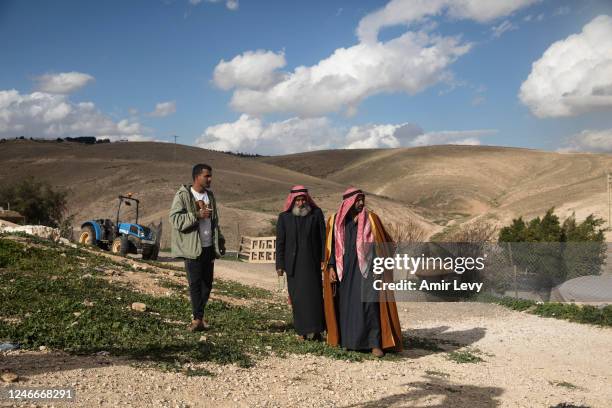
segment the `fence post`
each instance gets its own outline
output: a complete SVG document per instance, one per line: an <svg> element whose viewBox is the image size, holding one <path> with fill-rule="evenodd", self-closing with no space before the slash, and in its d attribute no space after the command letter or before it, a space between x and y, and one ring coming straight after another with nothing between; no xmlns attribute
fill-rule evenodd
<svg viewBox="0 0 612 408"><path fill-rule="evenodd" d="M513 268L513 279L514 293L515 299L518 298L517 277L517 268L513 261L513 256L510 242L508 242L508 248L510 256L510 262Z"/></svg>

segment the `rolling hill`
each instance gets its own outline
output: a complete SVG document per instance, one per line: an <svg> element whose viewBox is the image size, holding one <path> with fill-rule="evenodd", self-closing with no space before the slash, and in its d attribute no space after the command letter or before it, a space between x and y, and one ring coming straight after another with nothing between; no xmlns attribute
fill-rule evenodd
<svg viewBox="0 0 612 408"><path fill-rule="evenodd" d="M518 216L532 217L543 214L547 209L554 206L563 218L573 212L580 218L592 213L607 219L606 172L612 168L612 155L581 153L558 153L516 148L485 146L458 146L446 145L396 149L344 150L302 153L291 155L260 158L259 161L291 169L342 184L353 184L374 193L409 205L420 215L441 226L482 217L505 223Z"/></svg>
<svg viewBox="0 0 612 408"><path fill-rule="evenodd" d="M0 143L0 183L7 183L29 177L37 177L69 191L69 212L75 215L76 227L89 218L115 217L117 195L132 192L141 200L142 223L162 221L167 226L167 212L178 185L190 182L192 165L201 162L209 163L214 168L213 187L220 204L222 226L230 248L237 248L239 235L265 235L273 233L273 223L290 187L295 184L306 184L326 215L336 210L342 193L349 184L368 191L368 205L384 218L402 224L412 219L430 235L456 224L482 218L501 224L521 215L528 218L542 214L553 205L562 217L575 212L579 219L591 213L607 219L606 170L612 168L612 155L596 154L566 154L515 148L480 146L435 146L394 149L331 150L270 157L245 157L188 146L149 142L132 142L90 145L68 142L17 140ZM165 228L162 245L167 245L169 228Z"/></svg>
<svg viewBox="0 0 612 408"><path fill-rule="evenodd" d="M163 221L167 227L167 214L173 197L179 185L190 183L192 166L196 163L209 163L213 168L213 188L220 206L222 227L230 248L237 248L238 235L268 235L273 233L273 223L284 202L288 190L295 184L303 184L309 187L314 198L327 214L336 209L345 185L253 159L189 146L149 142L134 142L88 145L69 142L17 140L0 143L0 183L4 184L30 177L46 180L55 186L69 190L69 213L74 214L77 230L81 222L91 218L114 218L117 206L117 195L131 192L141 200L142 223ZM429 232L439 228L413 212L410 207L400 202L382 197L371 197L371 204L383 214L402 220L413 219ZM163 247L168 241L169 228L164 228Z"/></svg>

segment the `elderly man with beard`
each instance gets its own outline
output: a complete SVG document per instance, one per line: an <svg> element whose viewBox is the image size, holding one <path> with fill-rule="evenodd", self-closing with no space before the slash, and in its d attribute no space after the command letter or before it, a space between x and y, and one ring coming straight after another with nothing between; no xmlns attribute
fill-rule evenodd
<svg viewBox="0 0 612 408"><path fill-rule="evenodd" d="M293 311L294 327L300 339L311 338L317 340L321 340L321 332L325 330L322 291L322 275L321 268L324 255L325 235L325 220L321 210L312 199L304 186L299 185L292 188L286 200L283 211L279 214L276 229L276 270L280 277L286 272L288 289Z"/></svg>
<svg viewBox="0 0 612 408"><path fill-rule="evenodd" d="M403 348L400 323L392 292L382 291L375 293L373 287L374 278L370 266L372 251L385 251L388 243L392 241L377 215L365 207L365 194L361 190L350 188L343 194L343 200L337 213L329 219L327 226L326 255L324 266L324 284L325 316L327 327L327 342L331 345L338 345L351 350L370 350L376 357L382 357L385 349L400 352ZM389 272L381 277L385 281L393 280ZM388 254L376 253L376 256L387 256Z"/></svg>

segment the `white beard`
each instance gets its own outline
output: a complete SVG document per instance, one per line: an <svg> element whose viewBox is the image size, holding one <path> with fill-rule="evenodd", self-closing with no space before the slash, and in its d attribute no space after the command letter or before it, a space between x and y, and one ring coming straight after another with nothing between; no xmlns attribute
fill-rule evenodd
<svg viewBox="0 0 612 408"><path fill-rule="evenodd" d="M306 204L301 208L295 205L292 209L292 213L294 216L298 216L302 217L307 215L310 213L311 209L311 207L307 204Z"/></svg>

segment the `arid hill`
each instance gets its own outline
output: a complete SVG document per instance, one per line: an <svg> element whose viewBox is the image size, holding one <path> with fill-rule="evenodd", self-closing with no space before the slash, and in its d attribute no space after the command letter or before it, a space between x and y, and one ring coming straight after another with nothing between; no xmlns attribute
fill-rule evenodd
<svg viewBox="0 0 612 408"><path fill-rule="evenodd" d="M315 199L327 214L336 209L345 185L256 160L189 146L149 142L119 143L88 145L66 142L17 140L0 144L0 183L34 177L50 181L53 185L70 190L69 200L70 213L74 214L77 228L87 219L105 217L114 219L117 206L117 195L131 192L141 200L141 214L143 223L164 221L164 245L167 244L167 216L172 199L179 185L190 183L192 166L196 163L208 163L214 168L213 188L221 207L221 223L230 248L236 248L238 235L264 235L273 233L273 222L281 208L290 187L295 184L303 184L309 187ZM413 219L429 233L440 228L412 212L410 207L396 200L372 196L369 204L381 213L399 221Z"/></svg>
<svg viewBox="0 0 612 408"><path fill-rule="evenodd" d="M484 146L455 146L447 145L396 149L344 150L313 152L282 156L260 158L259 161L288 168L342 184L353 184L372 192L407 204L424 217L440 225L483 217L504 223L520 215L531 217L543 214L549 208L554 206L562 217L575 213L580 218L592 213L607 219L606 172L612 168L612 154L558 153L516 148Z"/></svg>

